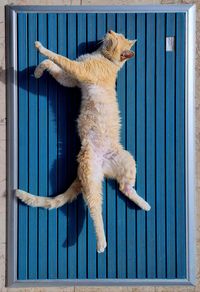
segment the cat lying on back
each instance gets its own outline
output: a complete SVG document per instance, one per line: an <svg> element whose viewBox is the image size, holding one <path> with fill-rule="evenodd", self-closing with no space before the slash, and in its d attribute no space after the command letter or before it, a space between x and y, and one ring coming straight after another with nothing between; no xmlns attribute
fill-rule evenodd
<svg viewBox="0 0 200 292"><path fill-rule="evenodd" d="M103 252L107 245L104 230L102 215L102 183L104 176L116 179L119 184L120 191L137 205L146 211L150 210L149 204L138 195L134 189L136 174L136 167L135 160L129 152L123 149L123 147L120 143L120 118L115 88L115 84L118 72L127 60L134 56L134 52L130 50L136 40L128 40L123 35L110 31L105 36L101 46L98 50L91 54L82 55L75 62L69 59L52 52L43 47L39 41L34 43L39 52L48 58L39 64L35 71L35 77L40 78L45 70L48 70L51 75L61 84L68 87L80 86L82 93L82 101L80 113L78 120L78 130L81 142L81 148L78 157L78 171L76 179L65 193L52 198L34 196L26 192L20 190L16 190L16 195L24 202L33 207L37 206L51 209L59 207L77 198L78 194L82 192L85 201L88 206L94 225L97 241L97 252Z"/></svg>

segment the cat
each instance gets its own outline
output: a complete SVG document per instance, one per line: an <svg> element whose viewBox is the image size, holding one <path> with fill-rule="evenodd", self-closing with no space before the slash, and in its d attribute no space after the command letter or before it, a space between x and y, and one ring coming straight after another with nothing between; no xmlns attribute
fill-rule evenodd
<svg viewBox="0 0 200 292"><path fill-rule="evenodd" d="M120 116L116 94L115 85L118 71L122 68L126 61L134 56L134 52L130 48L135 44L136 40L128 40L123 35L110 30L106 34L102 41L101 46L93 53L80 56L77 60L71 60L65 57L52 52L42 46L40 42L36 41L35 46L41 54L48 58L40 63L36 68L34 73L36 78L40 78L46 69L61 85L69 87L73 87L77 86L81 88L82 96L82 100L80 114L77 121L79 134L81 142L81 148L77 158L78 166L77 177L70 187L64 193L53 198L35 196L21 190L16 190L17 197L27 204L34 207L37 206L51 209L60 207L67 202L72 202L82 192L85 201L89 209L91 217L93 221L97 242L97 252L104 252L107 245L104 230L102 215L102 182L104 177L116 179L119 184L119 188L122 193L140 207L147 211L151 208L149 204L137 194L134 188L136 176L136 164L134 159L128 151L124 150L120 142Z"/></svg>

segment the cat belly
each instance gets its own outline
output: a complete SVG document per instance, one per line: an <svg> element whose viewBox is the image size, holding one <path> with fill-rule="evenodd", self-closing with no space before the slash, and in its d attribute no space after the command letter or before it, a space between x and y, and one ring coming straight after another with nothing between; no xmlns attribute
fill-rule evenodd
<svg viewBox="0 0 200 292"><path fill-rule="evenodd" d="M119 142L119 128L115 125L113 126L104 122L97 122L93 120L88 119L86 124L85 127L80 119L79 121L79 125L78 130L81 142L82 145L86 144L90 144L92 147L97 149L103 153L105 153L106 149L110 149L111 148L113 144L118 144Z"/></svg>
<svg viewBox="0 0 200 292"><path fill-rule="evenodd" d="M78 123L78 130L81 140L86 139L92 141L101 145L106 143L106 145L108 141L117 143L119 141L120 125L120 119L119 115L118 106L114 102L106 104L98 102L98 103L91 100L89 101L84 101L81 107L81 112L77 121Z"/></svg>

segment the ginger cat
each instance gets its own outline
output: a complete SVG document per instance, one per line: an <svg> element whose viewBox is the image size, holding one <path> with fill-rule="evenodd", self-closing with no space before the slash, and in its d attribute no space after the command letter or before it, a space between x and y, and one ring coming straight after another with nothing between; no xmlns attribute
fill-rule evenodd
<svg viewBox="0 0 200 292"><path fill-rule="evenodd" d="M97 252L103 252L107 245L104 230L102 215L102 183L104 176L116 179L119 184L120 191L126 196L140 207L146 211L150 210L149 204L137 194L134 188L136 175L136 164L134 159L128 151L124 150L120 142L120 117L116 95L115 84L118 72L127 60L134 56L134 52L129 49L135 44L135 40L128 40L122 35L110 30L105 36L99 49L91 54L82 55L75 61L69 59L52 52L43 47L41 43L37 41L35 45L39 52L48 58L39 64L35 71L35 77L40 78L45 70L48 70L51 75L61 84L68 87L80 86L82 93L82 101L80 113L78 120L78 130L81 142L81 148L78 157L78 164L79 162L77 177L67 191L53 198L39 197L20 190L16 190L17 197L27 204L34 207L57 208L77 198L78 194L82 192L85 201L88 206L94 225L97 241Z"/></svg>

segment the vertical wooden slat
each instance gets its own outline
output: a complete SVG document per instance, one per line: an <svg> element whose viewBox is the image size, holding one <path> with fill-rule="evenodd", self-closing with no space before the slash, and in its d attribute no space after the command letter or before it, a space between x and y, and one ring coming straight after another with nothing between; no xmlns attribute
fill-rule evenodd
<svg viewBox="0 0 200 292"><path fill-rule="evenodd" d="M18 156L19 166L18 183L19 188L28 192L28 132L29 128L28 103L28 57L27 53L28 49L27 28L27 15L19 12L18 17L18 86L19 88L18 92L19 98L18 104L19 108L18 117L18 138L20 142L18 149ZM18 279L22 280L26 280L27 278L28 253L27 249L28 241L28 207L23 203L19 200L18 213L18 275Z"/></svg>
<svg viewBox="0 0 200 292"><path fill-rule="evenodd" d="M94 29L98 30L97 31L97 34L96 39L94 36L94 40L102 40L106 32L106 14L102 14L97 14L97 23ZM98 254L98 278L106 278L106 270L107 262L106 264L107 253L107 249L103 252L105 253ZM106 212L107 208L107 183L106 178L103 183L103 188L102 186L103 192L103 217L105 234L106 234L107 224L107 216Z"/></svg>
<svg viewBox="0 0 200 292"><path fill-rule="evenodd" d="M68 235L67 233L68 241L68 278L74 279L77 278L77 260L78 262L77 253L77 202L75 201L68 205ZM70 159L70 165L68 165L67 171L70 175L71 178L75 178L77 170L76 169L76 151L77 143L76 139L75 130L76 125L75 121L76 119L74 115L76 97L75 96L74 91L69 90L67 98L67 104L71 109L69 113L71 121L70 122L70 128L69 137L71 137L70 141L70 145L68 145L68 152L67 154ZM71 59L76 59L77 42L76 35L77 31L76 22L76 13L68 14L68 29L67 33L68 45L68 57Z"/></svg>
<svg viewBox="0 0 200 292"><path fill-rule="evenodd" d="M156 253L155 220L155 14L149 13L148 12L146 22L146 37L147 35L146 44L146 198L148 202L151 206L150 212L147 212L146 220L147 224L147 246L146 244L147 252L147 278L155 278L156 274Z"/></svg>
<svg viewBox="0 0 200 292"><path fill-rule="evenodd" d="M82 196L78 196L80 197L77 200L77 210L78 238L78 255L77 253L78 259L78 278L82 278L82 279L86 278L86 272L87 270L86 263L87 265L86 256L86 208L85 203ZM86 53L86 14L84 13L79 13L77 16L77 48L78 56L79 56Z"/></svg>
<svg viewBox="0 0 200 292"><path fill-rule="evenodd" d="M130 60L128 60L127 65L127 72L126 70L127 78L127 106L126 104L127 112L127 149L135 158L136 148L136 106L135 108L136 103L136 99L135 92L136 88L135 79L136 78L135 73L135 57ZM129 200L127 200L127 259L126 257L127 265L127 278L136 278L136 215L135 204ZM129 13L127 15L127 38L131 40L136 39L136 35L135 32L136 28L135 24L136 18L135 14ZM137 55L136 49L136 45L133 48Z"/></svg>
<svg viewBox="0 0 200 292"><path fill-rule="evenodd" d="M126 278L126 197L122 194L120 192L117 187L117 278ZM124 65L118 76L117 87L117 93L119 105L119 108L121 112L121 121L122 125L121 130L121 142L124 147L126 147L126 88L125 69ZM117 32L125 35L125 14L117 14Z"/></svg>
<svg viewBox="0 0 200 292"><path fill-rule="evenodd" d="M185 234L186 226L186 222L185 218L186 214L185 197L185 136L185 13L177 13L176 16L176 227L177 225L176 234L176 257L177 271L176 278L186 278L186 232Z"/></svg>
<svg viewBox="0 0 200 292"><path fill-rule="evenodd" d="M108 278L116 278L116 264L117 266L116 257L116 182L111 180L108 182L107 189L107 241L107 269ZM116 29L116 18L114 13L108 13L107 16L107 31L111 29L115 31Z"/></svg>
<svg viewBox="0 0 200 292"><path fill-rule="evenodd" d="M47 197L48 177L48 123L48 94L47 77L43 76L38 82L39 86L39 96L38 94L39 102L39 122L38 126L39 130L39 158L38 156L39 164L39 195ZM47 232L48 228L47 221L47 210L39 208L38 213L38 271L38 279L46 279L47 277L48 260L47 245ZM43 13L38 14L38 40L47 48L47 14ZM45 58L39 53L39 64Z"/></svg>
<svg viewBox="0 0 200 292"><path fill-rule="evenodd" d="M165 228L166 224L165 219L165 14L160 13L156 15L156 150L156 214L156 226L157 234L156 232L157 262L157 278L166 278L166 257Z"/></svg>
<svg viewBox="0 0 200 292"><path fill-rule="evenodd" d="M145 173L146 168L145 153L145 137L146 129L145 102L146 104L145 95L145 69L146 71L145 62L145 33L146 35L145 27L146 23L145 18L145 14L137 14L137 53L136 58L137 62L136 67L137 68L136 75L136 82L137 86L136 93L136 106L137 118L136 122L137 140L136 152L137 162L137 191L140 196L144 198L146 193L145 184L146 180ZM145 213L143 210L137 209L137 272L137 278L146 278L146 236Z"/></svg>
<svg viewBox="0 0 200 292"><path fill-rule="evenodd" d="M57 88L56 81L48 75L48 137L48 171L49 175L48 180L48 196L55 196L57 193ZM48 278L53 279L57 279L57 210L53 209L48 211ZM54 52L57 52L57 13L48 13L48 49Z"/></svg>
<svg viewBox="0 0 200 292"><path fill-rule="evenodd" d="M37 81L33 75L33 71L37 63L37 51L35 48L34 43L37 38L37 14L33 13L34 14L28 14L28 42L29 74L29 173L28 171L29 179L29 192L35 195L38 195L38 108L37 85ZM29 212L29 251L28 274L28 278L33 279L37 279L37 219L38 209L29 207Z"/></svg>
<svg viewBox="0 0 200 292"><path fill-rule="evenodd" d="M176 274L176 269L175 238L175 55L174 51L167 51L166 54L166 224L167 232L166 236L167 258L167 278L175 278ZM170 13L166 15L166 37L171 37L175 36L175 14L170 14Z"/></svg>
<svg viewBox="0 0 200 292"><path fill-rule="evenodd" d="M96 264L97 266L96 259L96 238L94 230L93 222L90 215L88 208L87 211L87 221L88 227L87 225L88 230L88 234L87 258L87 262L88 268L87 266L88 272L88 278L93 279L97 277L97 273ZM96 38L96 14L91 13L93 14L87 14L87 50L89 50L92 42L97 39Z"/></svg>
<svg viewBox="0 0 200 292"><path fill-rule="evenodd" d="M57 139L58 143L57 155L58 179L58 193L62 193L66 190L70 183L67 172L67 166L69 162L67 158L67 145L69 137L69 125L66 118L68 115L67 110L69 110L67 106L67 89L61 86L58 86L58 98L57 102L58 112L58 135ZM67 276L67 246L66 242L67 238L67 204L58 209L58 271L58 279L65 279ZM66 57L67 49L67 14L58 14L58 53Z"/></svg>

